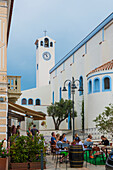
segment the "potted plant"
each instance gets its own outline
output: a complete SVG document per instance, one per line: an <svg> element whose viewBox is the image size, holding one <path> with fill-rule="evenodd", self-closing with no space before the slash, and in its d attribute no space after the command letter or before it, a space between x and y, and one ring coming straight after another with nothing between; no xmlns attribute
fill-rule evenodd
<svg viewBox="0 0 113 170"><path fill-rule="evenodd" d="M12 170L18 170L22 169L27 170L29 166L30 170L35 169L41 169L41 149L45 150L44 149L44 139L43 135L40 135L36 134L33 138L30 134L29 138L28 136L19 136L21 137L13 136L11 138L11 144L10 151L11 161L10 166ZM44 162L44 169L46 168L45 166L46 164L44 160ZM45 154L44 155L45 157Z"/></svg>
<svg viewBox="0 0 113 170"><path fill-rule="evenodd" d="M41 127L42 125L44 128L48 128L47 127L46 121L42 121L41 123Z"/></svg>
<svg viewBox="0 0 113 170"><path fill-rule="evenodd" d="M42 134L38 135L40 134L36 134L32 140L32 137L30 137L27 143L28 143L29 153L29 162L30 170L35 169L41 169L41 148L43 151L43 165L45 170L46 168L46 163L44 159L45 159L45 153L44 142L44 138Z"/></svg>
<svg viewBox="0 0 113 170"><path fill-rule="evenodd" d="M27 170L28 168L28 157L27 142L27 138L29 137L25 136L22 136L18 137L15 135L16 136L12 136L11 139L11 144L10 151L11 161L10 166L12 170L21 170L19 169L23 170L21 169Z"/></svg>
<svg viewBox="0 0 113 170"><path fill-rule="evenodd" d="M3 144L6 139L4 139L4 141L3 139L1 143L0 141L0 169L4 170L8 169L8 163L9 149L8 148L4 148L3 145Z"/></svg>

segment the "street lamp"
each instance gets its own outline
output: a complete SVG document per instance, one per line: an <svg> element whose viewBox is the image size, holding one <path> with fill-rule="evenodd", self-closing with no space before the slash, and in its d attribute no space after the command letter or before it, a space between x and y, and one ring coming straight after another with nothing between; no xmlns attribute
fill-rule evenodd
<svg viewBox="0 0 113 170"><path fill-rule="evenodd" d="M66 82L68 82L68 80L71 84L71 92L72 96L73 110L73 141L74 139L74 99L75 89L77 89L77 87L75 83L78 82L79 82L79 84L81 83L80 82L77 78L75 81L73 76L72 79L72 80L67 79L64 83L64 87L63 87L62 91L67 91L65 84L66 86ZM80 85L79 87L78 91L83 91L83 89Z"/></svg>

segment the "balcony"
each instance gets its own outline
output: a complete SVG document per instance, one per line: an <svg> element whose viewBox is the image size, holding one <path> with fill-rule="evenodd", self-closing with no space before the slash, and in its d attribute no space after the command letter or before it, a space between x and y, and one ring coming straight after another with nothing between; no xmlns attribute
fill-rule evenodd
<svg viewBox="0 0 113 170"><path fill-rule="evenodd" d="M17 101L21 94L21 76L7 76L8 82L8 100L14 103Z"/></svg>

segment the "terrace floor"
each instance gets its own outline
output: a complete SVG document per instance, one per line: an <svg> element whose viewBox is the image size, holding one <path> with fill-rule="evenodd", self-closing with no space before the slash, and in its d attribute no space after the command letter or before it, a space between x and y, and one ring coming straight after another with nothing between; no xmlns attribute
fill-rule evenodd
<svg viewBox="0 0 113 170"><path fill-rule="evenodd" d="M59 164L61 165L58 164L56 169L56 164L54 160L52 160L52 156L50 155L49 155L46 157L47 161L46 168L49 170L66 170L66 164L65 163ZM67 165L67 170L75 170L73 169L80 170L105 170L105 165L96 165L96 166L89 163L87 163L87 169L86 166L86 162L84 162L84 164L83 168L70 168L69 162Z"/></svg>

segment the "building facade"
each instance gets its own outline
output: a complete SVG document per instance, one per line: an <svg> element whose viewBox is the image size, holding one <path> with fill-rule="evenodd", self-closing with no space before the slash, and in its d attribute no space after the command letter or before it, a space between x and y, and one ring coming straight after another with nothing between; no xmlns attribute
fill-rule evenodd
<svg viewBox="0 0 113 170"><path fill-rule="evenodd" d="M50 81L50 84L44 83L40 83L41 79L37 79L37 88L23 91L21 97L18 102L18 103L23 105L22 101L26 98L26 107L30 107L29 97L33 99L32 103L32 107L36 109L42 109L42 111L45 106L45 111L47 115L47 106L56 101L58 101L62 98L67 99L71 99L71 83L66 83L68 90L67 92L62 92L62 88L66 79L71 80L73 76L74 78L79 80L80 84L81 85L77 84L78 88L82 85L84 90L82 93L75 89L75 96L74 101L75 105L75 109L77 112L77 117L75 120L75 129L82 129L81 113L82 107L82 102L84 99L84 112L85 128L92 128L96 126L93 121L98 115L104 111L105 107L112 103L113 99L113 69L112 64L113 66L113 49L112 51L113 43L113 13L110 15L87 36L61 60L52 68L50 67L54 64L54 60L48 69L50 69L49 73L48 78L46 82ZM36 68L38 63L39 66L37 73L37 77L43 75L42 78L46 75L43 71L45 66L41 65L39 60L36 61ZM61 124L60 129L70 129L70 116L69 118ZM47 118L47 128L54 128L54 126L51 118ZM46 46L40 54L36 54L42 59L45 57L41 55L47 51ZM39 106L36 108L36 99L40 97L40 108ZM37 48L41 48L41 43ZM46 88L50 89L47 92ZM41 84L38 87L38 83ZM45 56L47 58L50 56ZM50 75L50 80L48 79ZM43 86L46 84L48 86ZM45 94L44 92L45 89Z"/></svg>
<svg viewBox="0 0 113 170"><path fill-rule="evenodd" d="M8 128L7 127L8 121L7 121L8 103L7 86L8 82L7 84L7 45L8 41L9 33L10 28L11 20L13 5L13 0L1 0L0 3L0 141L4 139L5 138L7 139ZM5 145L6 147L6 142Z"/></svg>

